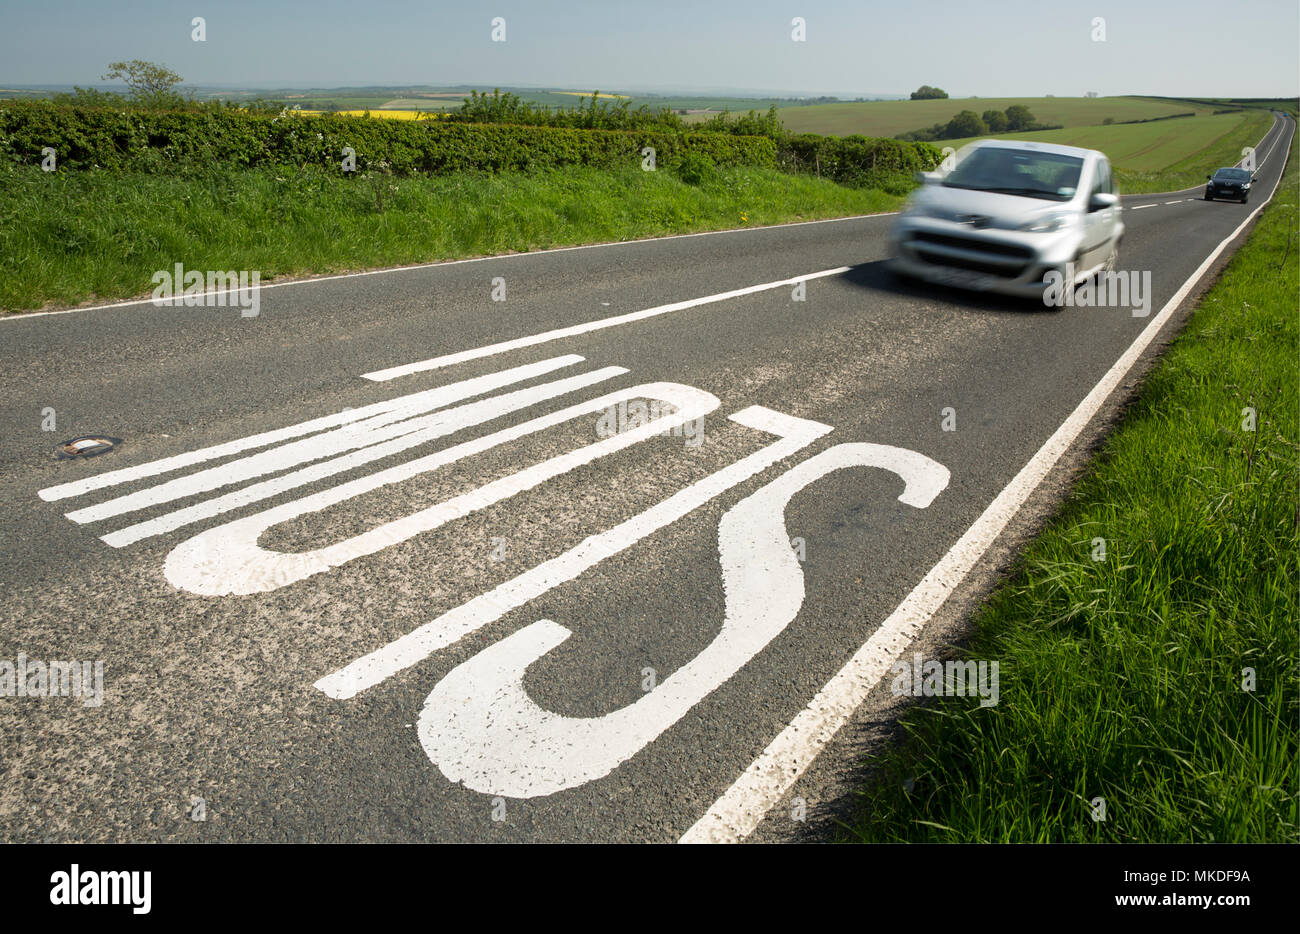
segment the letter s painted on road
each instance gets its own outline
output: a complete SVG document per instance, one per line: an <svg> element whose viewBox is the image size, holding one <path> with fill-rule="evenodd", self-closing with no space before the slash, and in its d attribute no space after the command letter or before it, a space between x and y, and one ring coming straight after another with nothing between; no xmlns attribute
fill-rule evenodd
<svg viewBox="0 0 1300 934"><path fill-rule="evenodd" d="M720 633L707 648L638 701L603 716L590 718L565 717L540 708L528 695L522 683L528 666L568 639L570 631L550 620L538 621L482 651L447 674L430 693L419 718L418 731L422 747L447 778L482 793L522 798L543 796L603 777L643 748L750 661L798 615L805 594L802 568L790 546L784 518L787 504L800 491L831 472L851 467L875 467L896 473L906 484L898 501L924 509L945 489L951 476L945 467L917 452L887 445L853 443L834 446L787 471L727 511L719 522L719 548L725 597L725 617Z"/></svg>

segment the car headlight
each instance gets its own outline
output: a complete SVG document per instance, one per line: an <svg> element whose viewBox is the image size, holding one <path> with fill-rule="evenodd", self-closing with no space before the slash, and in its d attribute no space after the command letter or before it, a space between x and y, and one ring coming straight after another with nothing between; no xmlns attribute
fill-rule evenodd
<svg viewBox="0 0 1300 934"><path fill-rule="evenodd" d="M1042 216L1022 225L1017 229L1022 231L1047 233L1054 232L1071 224L1076 216L1073 212L1057 212Z"/></svg>

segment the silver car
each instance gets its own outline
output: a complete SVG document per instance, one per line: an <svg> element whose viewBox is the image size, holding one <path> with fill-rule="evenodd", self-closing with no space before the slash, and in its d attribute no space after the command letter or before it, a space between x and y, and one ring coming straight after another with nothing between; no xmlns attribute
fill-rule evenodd
<svg viewBox="0 0 1300 934"><path fill-rule="evenodd" d="M1057 282L1078 283L1095 274L1115 268L1124 226L1110 164L1102 152L1067 146L1019 141L983 140L962 148L949 172L922 173L923 186L910 197L888 237L893 268L899 274L941 284L1031 298L1044 296L1049 272L1058 271Z"/></svg>

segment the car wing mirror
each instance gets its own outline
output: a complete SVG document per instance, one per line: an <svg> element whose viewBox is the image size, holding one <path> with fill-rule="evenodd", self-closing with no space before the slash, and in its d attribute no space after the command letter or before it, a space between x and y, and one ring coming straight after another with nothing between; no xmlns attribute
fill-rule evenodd
<svg viewBox="0 0 1300 934"><path fill-rule="evenodd" d="M1112 193L1100 192L1092 195L1089 201L1089 210L1093 211L1116 206L1119 202L1118 196Z"/></svg>

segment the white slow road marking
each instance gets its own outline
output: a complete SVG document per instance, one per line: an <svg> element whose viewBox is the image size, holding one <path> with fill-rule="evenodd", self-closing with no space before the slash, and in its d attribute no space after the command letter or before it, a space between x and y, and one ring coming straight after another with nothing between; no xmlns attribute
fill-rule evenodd
<svg viewBox="0 0 1300 934"><path fill-rule="evenodd" d="M795 277L759 284L725 292L649 308L528 336L364 374L364 378L376 381L385 381L414 373L446 367L467 361L621 325L687 309L825 277L839 275L849 271L850 267L843 266Z"/></svg>
<svg viewBox="0 0 1300 934"><path fill-rule="evenodd" d="M469 427L629 372L625 367L611 366L580 375L503 395L388 427L384 432L365 435L364 440L348 439L337 441L326 435L321 449L291 455L291 445L267 453L280 456L273 468L262 465L256 469L258 474L273 472L324 456L339 450L361 447L361 450L235 491L102 536L102 540L115 547L120 547L200 521L396 454ZM224 466L216 469L220 486L247 476L226 477ZM137 495L150 499L155 490L147 490ZM187 494L172 492L168 498ZM103 506L122 502L114 499ZM242 461L228 466L235 469ZM252 467L240 472L247 475ZM125 510L115 506L115 513Z"/></svg>
<svg viewBox="0 0 1300 934"><path fill-rule="evenodd" d="M167 580L179 589L206 596L268 592L382 550L538 486L545 481L710 413L720 404L716 396L678 383L658 382L617 391L414 460L205 531L178 545L168 556L163 569ZM595 414L624 402L642 398L669 402L677 411L636 428L549 459L422 510L331 545L304 552L277 552L259 546L258 539L265 531L284 522L420 474L586 414Z"/></svg>
<svg viewBox="0 0 1300 934"><path fill-rule="evenodd" d="M570 631L549 619L539 620L482 651L447 674L429 694L419 718L418 735L426 753L448 779L485 794L530 798L548 795L604 777L650 743L748 663L797 617L805 596L803 571L786 531L785 509L795 495L827 474L850 467L880 468L898 475L905 483L899 502L926 509L949 482L949 470L922 454L886 445L860 443L835 446L792 468L729 509L718 524L718 543L726 612L720 632L704 650L635 702L599 717L566 717L541 708L523 686L528 667L570 637Z"/></svg>
<svg viewBox="0 0 1300 934"><path fill-rule="evenodd" d="M804 448L832 430L830 426L780 413L760 406L752 406L730 416L738 424L776 435L781 439L683 489L645 511L613 527L436 618L391 643L318 680L314 685L327 695L343 701L420 662L442 648L567 581L680 518L729 489Z"/></svg>
<svg viewBox="0 0 1300 934"><path fill-rule="evenodd" d="M41 490L38 494L42 500L52 501L75 496L106 487L162 474L207 461L224 457L379 415L401 408L432 410L582 362L585 358L574 353L535 363L516 367L417 393L399 397L352 410L347 410L291 426L131 467L115 470Z"/></svg>
<svg viewBox="0 0 1300 934"><path fill-rule="evenodd" d="M735 842L747 836L785 795L965 577L1108 398L1212 264L1272 198L1278 182L1268 197L1206 258L1077 407L980 516L845 665L678 842Z"/></svg>

